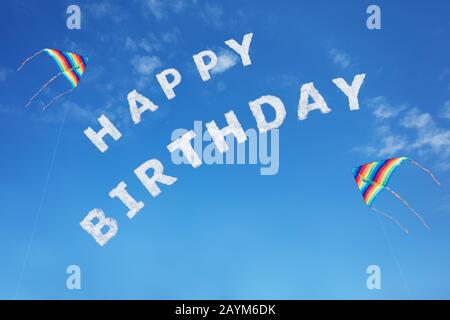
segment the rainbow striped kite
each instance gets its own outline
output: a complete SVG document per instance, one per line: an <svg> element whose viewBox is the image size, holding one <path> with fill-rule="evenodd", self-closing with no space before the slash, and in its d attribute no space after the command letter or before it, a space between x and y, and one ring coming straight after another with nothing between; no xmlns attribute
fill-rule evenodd
<svg viewBox="0 0 450 320"><path fill-rule="evenodd" d="M361 192L364 200L371 209L395 222L408 234L408 230L403 227L398 221L388 214L377 209L372 205L377 195L384 189L391 193L405 204L422 222L426 228L430 229L423 218L402 198L394 191L387 186L388 183L394 171L405 161L409 161L428 173L439 186L440 183L429 170L423 167L413 160L406 157L397 157L381 161L368 163L357 167L353 168L353 174L359 189Z"/></svg>
<svg viewBox="0 0 450 320"><path fill-rule="evenodd" d="M74 88L78 86L80 79L84 72L87 64L88 58L74 53L51 49L46 48L39 51L32 56L26 59L18 69L18 71L30 60L36 56L44 52L54 59L58 66L60 70L60 72L54 76L43 85L39 90L29 101L26 106L27 108L35 98L54 80L61 75L65 76L72 86L71 89L55 97L48 103L44 107L44 109L48 107L52 102L61 97L71 92Z"/></svg>

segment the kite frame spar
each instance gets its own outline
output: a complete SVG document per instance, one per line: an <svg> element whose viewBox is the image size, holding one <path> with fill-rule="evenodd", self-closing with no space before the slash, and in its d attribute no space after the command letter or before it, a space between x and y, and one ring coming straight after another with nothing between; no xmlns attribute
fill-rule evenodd
<svg viewBox="0 0 450 320"><path fill-rule="evenodd" d="M20 71L23 66L30 60L42 53L46 53L53 58L58 65L61 71L46 82L31 98L28 102L25 107L28 107L33 101L47 86L61 75L64 74L72 86L72 88L58 95L48 102L43 108L44 110L48 107L56 100L65 95L69 93L78 86L80 79L84 72L87 64L88 58L74 53L51 49L46 48L41 50L37 52L33 55L25 60L17 70Z"/></svg>
<svg viewBox="0 0 450 320"><path fill-rule="evenodd" d="M433 174L432 172L410 158L404 157L399 157L397 158L393 158L382 161L368 163L354 168L353 173L359 189L362 193L364 200L369 208L378 213L394 221L407 235L409 232L399 221L390 215L374 207L373 203L377 195L384 189L390 192L411 210L427 229L430 229L428 225L421 215L411 207L407 201L403 199L400 195L388 187L387 184L391 176L397 167L401 165L405 161L409 161L430 175L435 182L440 186L442 185ZM367 175L374 176L376 181L367 178ZM369 184L371 188L370 190L365 184ZM364 174L360 173L364 170Z"/></svg>

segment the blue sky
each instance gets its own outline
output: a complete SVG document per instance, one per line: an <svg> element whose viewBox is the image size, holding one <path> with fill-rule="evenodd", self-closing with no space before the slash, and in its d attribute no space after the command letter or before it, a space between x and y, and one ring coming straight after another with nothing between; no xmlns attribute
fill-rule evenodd
<svg viewBox="0 0 450 320"><path fill-rule="evenodd" d="M366 23L368 1L256 1L226 2L181 0L169 1L77 1L82 13L81 31L66 29L68 1L9 1L2 4L0 67L0 217L0 298L50 298L67 299L82 298L229 299L273 298L277 299L328 298L346 299L449 298L450 228L450 125L449 4L444 1L377 1L382 13L382 30L367 30ZM225 124L224 113L233 109L245 129L257 127L247 103L267 93L281 97L288 113L280 131L280 167L277 175L261 176L257 165L189 167L173 164L166 148L174 128L192 128L195 120ZM377 217L364 203L351 174L353 166L394 156L408 156L428 166L445 186L439 189L428 176L410 164L399 168L390 185L426 217L432 229L428 232L403 205L389 194L381 193L376 206L396 216L412 232L407 236L390 221ZM39 107L58 93L69 88L64 78L54 82L29 109L23 107L38 88L59 70L47 56L39 56L18 73L14 71L26 57L45 47L77 52L90 58L79 88L44 111ZM100 247L78 224L91 209L99 207L119 222L119 232L104 248ZM133 170L151 157L162 161L166 173L179 179L173 186L162 186L162 195L153 199L134 175ZM296 120L300 85L313 81L333 111L325 115L313 111L305 121ZM124 135L118 142L108 141L110 149L102 155L82 133L89 126L98 128L97 117L105 113ZM201 80L191 56L205 49L212 49L228 62L205 83ZM330 80L339 77L349 80L363 71L367 75L360 93L360 111L349 112L347 99ZM157 112L144 114L139 126L131 123L126 96L134 88L161 106ZM121 179L127 183L129 192L146 206L132 221L126 217L126 208L107 194ZM174 66L183 76L176 98L168 102L154 77L156 73ZM251 48L252 65L244 68L236 55L226 49L224 41L233 38L239 40L248 32L254 32ZM66 267L72 264L81 266L82 290L66 290ZM372 264L381 266L382 290L366 289L366 267Z"/></svg>

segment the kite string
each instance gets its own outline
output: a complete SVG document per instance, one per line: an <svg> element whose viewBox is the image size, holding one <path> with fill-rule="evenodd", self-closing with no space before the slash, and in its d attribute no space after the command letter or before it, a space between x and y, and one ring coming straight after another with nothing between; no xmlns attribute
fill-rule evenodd
<svg viewBox="0 0 450 320"><path fill-rule="evenodd" d="M390 192L410 209L422 223L429 231L430 229L429 227L422 216L409 205L409 203L405 200L398 194L387 186L383 185L382 185L371 180L367 179L361 175L359 175L363 181L372 185L379 186L383 188L384 188Z"/></svg>
<svg viewBox="0 0 450 320"><path fill-rule="evenodd" d="M71 88L71 89L64 92L60 94L55 97L48 103L43 107L43 111L44 110L51 105L54 101L63 96L71 92L74 88Z"/></svg>
<svg viewBox="0 0 450 320"><path fill-rule="evenodd" d="M396 219L390 215L372 206L372 207L369 208L371 209L377 213L380 214L385 217L393 221L407 234L409 234L408 228L407 230L397 219Z"/></svg>
<svg viewBox="0 0 450 320"><path fill-rule="evenodd" d="M25 107L28 107L32 102L40 93L43 90L53 81L59 76L63 73L61 72L54 76L49 80L39 89L37 93L35 93L26 105Z"/></svg>
<svg viewBox="0 0 450 320"><path fill-rule="evenodd" d="M386 229L383 222L379 216L378 215L378 220L380 224L380 228L381 228L386 241L389 248L390 253L396 265L405 289L412 300L414 298L409 287L407 280L406 280L404 272L397 255L394 247Z"/></svg>
<svg viewBox="0 0 450 320"><path fill-rule="evenodd" d="M386 240L390 249L391 254L398 269L404 285L409 295L412 297L411 293L402 268L395 252L394 246L393 246L389 237L387 231L384 226L383 222L379 218L380 225L383 231ZM384 212L373 207L369 207L372 209L376 212L388 218L392 218L394 221L398 221L392 217ZM363 176L359 175L363 180L364 181L371 184L380 186L380 185L370 180L365 179ZM398 225L403 229L403 225L402 227L398 222ZM408 233L407 229L404 229L407 233Z"/></svg>
<svg viewBox="0 0 450 320"><path fill-rule="evenodd" d="M30 60L36 56L42 53L44 51L42 50L41 50L37 52L36 53L25 60L17 70L17 71L21 71L19 70Z"/></svg>
<svg viewBox="0 0 450 320"><path fill-rule="evenodd" d="M29 258L31 251L32 244L34 240L37 229L38 223L44 203L48 187L59 147L69 108L69 104L65 110L63 118L55 144L49 167L44 185L39 204L28 243L22 267L19 274L19 279L16 287L15 294L15 299L17 299L22 282L25 271Z"/></svg>
<svg viewBox="0 0 450 320"><path fill-rule="evenodd" d="M387 186L384 186L386 189L387 190L392 193L392 194L406 205L416 216L429 231L430 229L430 228L422 216L410 206L408 202L405 200L398 194Z"/></svg>
<svg viewBox="0 0 450 320"><path fill-rule="evenodd" d="M423 170L430 175L433 180L440 186L442 186L442 184L440 182L433 174L430 170L424 167L417 162L413 160L411 160L411 164L412 163L418 167Z"/></svg>
<svg viewBox="0 0 450 320"><path fill-rule="evenodd" d="M28 107L37 96L52 82L58 77L62 74L66 73L64 72L75 70L79 68L79 66L74 66L76 67L73 67L64 71L60 72L54 76L43 85L38 91L29 101L26 105L25 107Z"/></svg>
<svg viewBox="0 0 450 320"><path fill-rule="evenodd" d="M368 207L377 213L393 221L407 234L410 232L396 219L390 215L372 206L370 206ZM359 173L358 175L363 181L372 185L377 186L384 188L386 186L383 186L371 180L367 179L361 175Z"/></svg>

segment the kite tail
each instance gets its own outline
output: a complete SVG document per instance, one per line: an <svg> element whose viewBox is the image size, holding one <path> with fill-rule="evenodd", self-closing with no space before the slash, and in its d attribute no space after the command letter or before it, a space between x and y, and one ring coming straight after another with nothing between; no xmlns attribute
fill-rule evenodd
<svg viewBox="0 0 450 320"><path fill-rule="evenodd" d="M407 234L409 234L409 231L404 227L403 226L398 220L386 213L382 211L377 209L374 207L370 207L371 209L377 213L382 215L387 218L393 221Z"/></svg>
<svg viewBox="0 0 450 320"><path fill-rule="evenodd" d="M19 70L30 60L41 53L42 53L42 50L41 50L37 52L36 53L25 60L17 70L17 71L21 71Z"/></svg>
<svg viewBox="0 0 450 320"><path fill-rule="evenodd" d="M429 231L430 229L430 228L425 221L422 216L411 207L403 198L394 191L388 187L386 186L384 187L390 192L397 198L405 204L416 216Z"/></svg>
<svg viewBox="0 0 450 320"><path fill-rule="evenodd" d="M32 102L40 93L41 92L53 81L59 76L63 73L61 72L60 72L45 83L29 101L26 105L25 107L28 107Z"/></svg>
<svg viewBox="0 0 450 320"><path fill-rule="evenodd" d="M54 101L67 94L71 92L74 88L71 88L71 89L62 93L55 97L48 103L43 107L43 111L44 110L51 105Z"/></svg>
<svg viewBox="0 0 450 320"><path fill-rule="evenodd" d="M423 170L430 175L433 180L440 186L442 186L442 184L440 182L433 174L430 170L420 165L420 164L413 160L411 160L411 164L412 163Z"/></svg>
<svg viewBox="0 0 450 320"><path fill-rule="evenodd" d="M25 107L28 107L31 103L39 94L43 90L53 81L62 74L68 71L75 70L79 68L79 66L75 66L75 67L69 69L65 71L60 72L54 76L43 85L39 90L29 101L26 105Z"/></svg>

